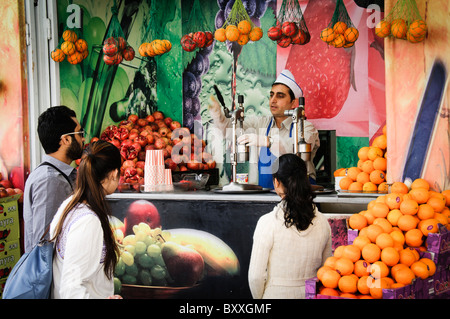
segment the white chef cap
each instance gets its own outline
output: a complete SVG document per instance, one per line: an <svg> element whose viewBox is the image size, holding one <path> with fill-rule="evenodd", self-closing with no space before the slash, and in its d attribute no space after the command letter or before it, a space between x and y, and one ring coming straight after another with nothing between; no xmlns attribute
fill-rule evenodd
<svg viewBox="0 0 450 319"><path fill-rule="evenodd" d="M277 78L274 84L278 84L280 83L285 85L290 88L293 92L296 99L300 98L298 97L303 97L303 92L299 85L297 84L293 75L290 71L285 69L280 74Z"/></svg>

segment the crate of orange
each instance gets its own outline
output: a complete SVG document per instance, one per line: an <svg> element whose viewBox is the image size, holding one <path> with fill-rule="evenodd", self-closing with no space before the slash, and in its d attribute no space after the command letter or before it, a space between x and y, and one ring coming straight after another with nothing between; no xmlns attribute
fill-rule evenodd
<svg viewBox="0 0 450 319"><path fill-rule="evenodd" d="M369 202L366 209L356 214L351 215L348 220L349 234L349 244L338 246L331 257L327 258L322 266L317 272L317 277L315 289L318 295L342 298L394 299L401 298L430 298L434 276L438 269L446 269L448 259L441 255L441 248L437 259L425 254L433 244L429 244L430 238L437 236L443 238L447 236L449 225L448 221L449 215L450 196L448 191L437 192L431 189L429 184L426 180L418 178L409 185L402 182L394 182L390 188L390 193L381 195ZM447 244L439 243L438 247L447 247Z"/></svg>
<svg viewBox="0 0 450 319"><path fill-rule="evenodd" d="M424 41L428 33L428 28L426 23L422 18L417 7L417 4L412 0L398 0L389 13L389 14L376 25L375 30L376 35L381 38L389 38L406 40L411 43L418 43Z"/></svg>

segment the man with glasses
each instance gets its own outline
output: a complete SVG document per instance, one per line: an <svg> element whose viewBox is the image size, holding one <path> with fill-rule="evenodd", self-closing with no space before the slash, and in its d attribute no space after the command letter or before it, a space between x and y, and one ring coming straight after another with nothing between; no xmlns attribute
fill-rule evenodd
<svg viewBox="0 0 450 319"><path fill-rule="evenodd" d="M76 182L76 169L70 165L75 160L81 157L84 145L84 132L77 119L74 111L65 106L56 106L49 108L39 116L37 129L40 141L45 153L43 161L28 177L25 185L24 196L24 236L25 252L29 252L40 239L45 232L53 217L62 202L71 194Z"/></svg>

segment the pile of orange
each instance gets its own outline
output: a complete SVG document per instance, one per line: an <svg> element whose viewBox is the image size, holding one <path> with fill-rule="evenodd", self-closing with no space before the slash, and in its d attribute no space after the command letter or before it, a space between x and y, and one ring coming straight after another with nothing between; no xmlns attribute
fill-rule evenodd
<svg viewBox="0 0 450 319"><path fill-rule="evenodd" d="M68 29L63 32L62 37L63 42L61 44L59 48L55 48L51 53L51 58L56 62L63 62L67 57L67 61L72 64L77 64L82 62L89 54L88 49L88 45L86 40L79 38L77 34L72 30Z"/></svg>
<svg viewBox="0 0 450 319"><path fill-rule="evenodd" d="M449 228L450 208L450 190L439 192L432 191L427 181L422 179L416 179L409 187L401 182L395 182L392 186L389 194L379 196L368 204L367 209L351 216L347 222L351 229L358 230L358 235L350 245L343 245L336 248L333 256L329 257L318 271L317 276L323 286L319 289L320 294L352 298L371 299L381 299L383 295L382 289L396 288L411 284L415 278L425 279L434 274L437 268L433 260L420 257L420 253L427 250L426 239L429 234L439 232L438 223Z"/></svg>
<svg viewBox="0 0 450 319"><path fill-rule="evenodd" d="M322 30L320 34L320 39L330 45L334 46L336 48L348 48L353 46L359 36L359 31L354 27L348 27L346 23L341 21L337 21L333 27L328 27Z"/></svg>
<svg viewBox="0 0 450 319"><path fill-rule="evenodd" d="M356 167L344 168L340 168L334 172L334 177L343 177L339 182L340 189L351 192L374 192L387 193L388 189L388 185L386 181L387 159L387 145L386 126L384 126L382 134L374 138L370 146L361 147L358 152L358 162Z"/></svg>
<svg viewBox="0 0 450 319"><path fill-rule="evenodd" d="M425 38L427 34L428 30L426 23L421 19L417 19L409 23L408 21L401 18L397 18L390 22L386 20L382 20L376 25L375 30L375 34L379 37L384 38L390 36L394 37L394 38L407 40L412 43L422 42Z"/></svg>
<svg viewBox="0 0 450 319"><path fill-rule="evenodd" d="M253 25L250 21L246 20L242 20L236 25L230 24L225 27L226 28L222 27L215 30L214 37L217 41L224 42L227 40L231 42L236 42L241 45L244 45L251 41L255 42L260 40L263 36L263 32L261 28Z"/></svg>

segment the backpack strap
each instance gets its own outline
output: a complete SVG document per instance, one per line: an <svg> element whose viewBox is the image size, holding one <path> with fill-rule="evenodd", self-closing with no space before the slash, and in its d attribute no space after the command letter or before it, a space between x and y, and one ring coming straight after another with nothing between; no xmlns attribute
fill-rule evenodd
<svg viewBox="0 0 450 319"><path fill-rule="evenodd" d="M42 162L38 167L45 165L50 166L54 168L56 170L66 179L70 186L73 192L73 187L71 182L67 175L65 174L58 168L54 165L48 162Z"/></svg>

